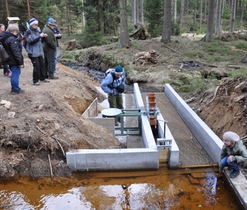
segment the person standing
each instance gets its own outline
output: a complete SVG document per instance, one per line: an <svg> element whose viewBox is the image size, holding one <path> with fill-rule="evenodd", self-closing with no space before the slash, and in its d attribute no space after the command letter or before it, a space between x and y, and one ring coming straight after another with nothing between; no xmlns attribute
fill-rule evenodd
<svg viewBox="0 0 247 210"><path fill-rule="evenodd" d="M101 87L104 92L108 94L108 100L110 107L110 108L114 108L123 109L123 103L122 94L124 91L125 80L126 78L125 74L124 69L121 65L118 65L114 68L116 69L110 69L106 71L110 71L109 72L101 83ZM118 116L115 120L115 125L117 126L120 121L120 119Z"/></svg>
<svg viewBox="0 0 247 210"><path fill-rule="evenodd" d="M12 77L11 76L11 70L10 72L9 67L7 63L2 61L1 61L3 68L3 72L4 76ZM5 32L5 25L4 24L0 24L0 33L1 35L4 30Z"/></svg>
<svg viewBox="0 0 247 210"><path fill-rule="evenodd" d="M53 30L54 34L54 35L56 38L56 51L54 57L54 64L53 73L56 74L57 74L56 66L57 62L58 54L59 45L59 41L58 40L62 38L62 36L60 32L56 26ZM48 20L49 23L51 21L54 20L51 16Z"/></svg>
<svg viewBox="0 0 247 210"><path fill-rule="evenodd" d="M42 39L44 39L48 36L44 33L40 33L39 29L38 28L38 20L34 18L31 18L29 22L30 27L29 28L25 33L26 43L26 50L29 58L30 58L33 65L33 85L38 86L36 85L40 85L40 81L43 82L50 82L50 81L46 79L46 74L44 66L43 52Z"/></svg>
<svg viewBox="0 0 247 210"><path fill-rule="evenodd" d="M17 38L19 32L19 28L17 24L9 24L7 31L5 31L1 34L0 39L0 43L1 41L3 45L10 56L8 60L6 62L9 66L12 72L11 79L10 78L11 86L11 92L17 94L19 94L25 92L25 91L20 88L19 85L19 78L21 73L21 69L19 68L23 67L24 62L20 46L18 41Z"/></svg>
<svg viewBox="0 0 247 210"><path fill-rule="evenodd" d="M56 20L52 19L50 20L49 20L45 26L42 31L42 33L47 34L47 36L44 40L43 43L43 47L45 60L46 78L51 79L58 79L58 77L56 75L55 77L53 72L54 64L54 58L56 50L56 39L53 31L54 29L57 25Z"/></svg>
<svg viewBox="0 0 247 210"><path fill-rule="evenodd" d="M221 153L220 158L219 169L221 173L223 169L223 168L227 166L229 170L233 170L232 171L229 176L231 178L235 178L240 174L240 170L239 166L243 165L246 160L247 162L247 152L246 148L243 144L242 140L240 140L240 136L235 133L231 131L228 131L223 134L223 142L224 144Z"/></svg>

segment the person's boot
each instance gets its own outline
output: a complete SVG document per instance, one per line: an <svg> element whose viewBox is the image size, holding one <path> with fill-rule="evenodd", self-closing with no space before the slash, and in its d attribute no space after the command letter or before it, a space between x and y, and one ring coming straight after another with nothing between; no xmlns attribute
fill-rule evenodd
<svg viewBox="0 0 247 210"><path fill-rule="evenodd" d="M229 177L231 178L235 178L241 173L239 171L234 171L230 173Z"/></svg>

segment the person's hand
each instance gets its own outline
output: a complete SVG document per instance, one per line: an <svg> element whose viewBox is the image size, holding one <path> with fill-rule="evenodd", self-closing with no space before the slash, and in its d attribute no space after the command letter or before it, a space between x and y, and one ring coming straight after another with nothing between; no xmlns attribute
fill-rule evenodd
<svg viewBox="0 0 247 210"><path fill-rule="evenodd" d="M48 36L46 33L42 33L41 32L40 37L44 38Z"/></svg>
<svg viewBox="0 0 247 210"><path fill-rule="evenodd" d="M233 161L233 156L232 155L228 157L228 161L231 162Z"/></svg>

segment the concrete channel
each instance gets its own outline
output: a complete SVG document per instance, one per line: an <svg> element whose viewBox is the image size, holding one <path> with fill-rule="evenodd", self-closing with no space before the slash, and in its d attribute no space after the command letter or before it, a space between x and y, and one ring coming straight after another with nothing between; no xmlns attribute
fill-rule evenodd
<svg viewBox="0 0 247 210"><path fill-rule="evenodd" d="M166 107L166 110L157 108L157 137L155 140L150 124L150 120L144 102L145 95L141 94L138 84L134 83L134 107L141 113L141 137L136 141L140 141L141 148L111 149L105 149L101 150L95 149L81 149L70 151L66 153L67 163L68 167L73 171L96 171L129 170L148 170L152 169L157 170L161 167L162 158L167 162L167 166L173 170L182 166L200 164L198 165L219 163L219 155L223 144L219 137L213 132L173 89L169 84L165 84L164 88L165 92L163 95L168 99L167 102L159 101L159 97L157 97L157 107ZM238 197L243 206L247 209L247 181L242 173L235 179L230 179L227 170L224 173L231 186ZM189 153L186 149L186 144L193 148L189 151L198 151L186 160ZM103 120L109 120L108 126L114 133L114 120L106 118ZM175 127L177 118L184 122L184 127L179 124L179 127ZM197 159L197 163L188 161ZM177 116L171 115L174 111ZM126 138L131 138L130 136L126 135ZM200 163L200 158L202 159Z"/></svg>

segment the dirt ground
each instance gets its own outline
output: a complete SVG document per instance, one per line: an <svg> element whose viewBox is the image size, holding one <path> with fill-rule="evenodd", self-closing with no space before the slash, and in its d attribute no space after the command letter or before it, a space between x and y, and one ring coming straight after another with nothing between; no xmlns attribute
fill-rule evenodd
<svg viewBox="0 0 247 210"><path fill-rule="evenodd" d="M0 93L0 177L13 177L14 175L25 174L35 177L51 176L51 170L50 165L52 165L52 171L54 176L70 176L71 172L66 165L65 154L69 149L86 148L120 148L120 142L104 128L95 124L81 116L83 112L96 97L101 101L105 98L94 88L100 84L84 72L73 70L61 64L57 65L59 80L50 80L50 83L43 83L39 86L32 86L32 66L29 58L25 57L25 68L23 68L20 78L20 87L26 91L24 94L14 95L10 92L11 88L9 78L2 75L0 79L1 86ZM220 138L226 130L232 130L238 133L245 141L245 146L247 141L246 137L247 133L247 81L240 78L236 79L230 79L226 78L221 80L221 84L217 87L207 91L199 95L183 94L181 95L188 103ZM163 86L158 78L161 73L157 67L164 69L164 65L167 65L167 70L171 72L174 71L174 66L179 62L168 61L160 56L157 64L146 65L142 73L130 74L129 82L141 81L145 78L150 78L144 86L152 91L162 90ZM147 40L150 49L154 48L160 54L164 54L172 58L170 49L164 48L156 39L152 44L152 40ZM125 49L112 52L115 56L118 52L120 58L128 53L130 61L134 54L144 49L134 49L133 51ZM150 71L154 76L149 76ZM145 48L145 44L139 46Z"/></svg>
<svg viewBox="0 0 247 210"><path fill-rule="evenodd" d="M65 152L70 149L85 148L119 148L119 141L104 128L95 124L81 116L84 111L96 97L100 100L104 100L104 96L99 93L95 87L97 84L91 79L82 73L58 64L58 80L51 80L50 83L43 83L39 86L32 86L32 67L29 58L25 58L25 68L21 69L20 86L26 93L13 95L11 92L10 79L2 75L0 77L1 88L0 89L0 147L0 176L7 176L11 177L17 174L27 174L35 177L50 176L50 168L49 159L50 159L54 176L69 176L70 172L65 163ZM10 107L7 106L11 103Z"/></svg>

